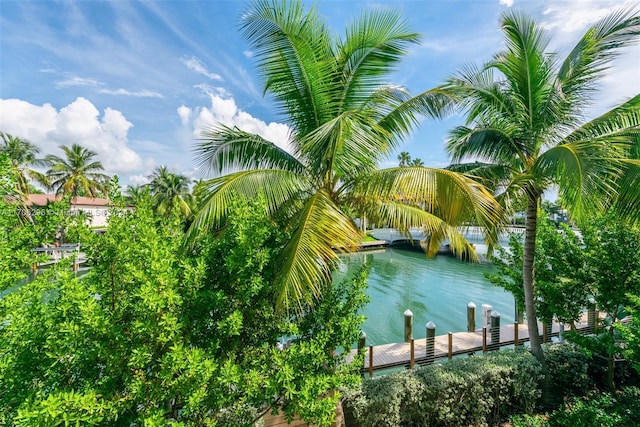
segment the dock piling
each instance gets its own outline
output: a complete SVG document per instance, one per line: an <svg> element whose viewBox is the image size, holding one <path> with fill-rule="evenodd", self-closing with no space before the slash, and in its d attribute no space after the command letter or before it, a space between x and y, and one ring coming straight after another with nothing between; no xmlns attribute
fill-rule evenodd
<svg viewBox="0 0 640 427"><path fill-rule="evenodd" d="M426 325L426 363L429 364L433 363L435 356L435 337L436 325L430 320Z"/></svg>
<svg viewBox="0 0 640 427"><path fill-rule="evenodd" d="M491 314L491 327L490 331L491 339L491 345L492 349L500 344L500 313L494 310Z"/></svg>
<svg viewBox="0 0 640 427"><path fill-rule="evenodd" d="M475 303L471 302L469 302L467 306L467 332L474 332L476 328L475 315L476 317L476 307Z"/></svg>
<svg viewBox="0 0 640 427"><path fill-rule="evenodd" d="M367 335L366 335L365 331L361 330L358 342L358 346L357 346L359 354L360 352L361 354L366 345L366 339Z"/></svg>
<svg viewBox="0 0 640 427"><path fill-rule="evenodd" d="M410 342L413 337L412 331L413 329L413 313L408 308L404 313L404 326L405 324L404 333L404 341L406 342Z"/></svg>

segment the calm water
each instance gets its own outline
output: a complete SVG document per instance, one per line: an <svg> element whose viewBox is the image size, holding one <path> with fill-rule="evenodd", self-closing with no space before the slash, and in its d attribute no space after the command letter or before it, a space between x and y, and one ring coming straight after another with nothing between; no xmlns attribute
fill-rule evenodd
<svg viewBox="0 0 640 427"><path fill-rule="evenodd" d="M484 273L495 271L491 265L469 264L447 256L438 256L433 259L427 259L423 253L406 250L388 249L381 251L363 252L346 255L334 280L340 280L355 272L365 261L370 267L367 292L371 301L364 311L366 318L363 328L367 334L367 345L376 345L403 341L404 333L404 310L409 309L414 313L414 338L424 338L426 334L425 326L428 321L434 321L437 335L466 330L466 307L471 300L477 305L476 326L480 327L481 304L491 304L494 310L500 311L502 324L514 323L514 301L512 295L493 285L484 277Z"/></svg>

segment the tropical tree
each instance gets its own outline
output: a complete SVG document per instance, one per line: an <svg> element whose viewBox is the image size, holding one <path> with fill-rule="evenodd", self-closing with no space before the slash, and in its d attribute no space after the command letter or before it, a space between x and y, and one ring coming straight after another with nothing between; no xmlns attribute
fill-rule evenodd
<svg viewBox="0 0 640 427"><path fill-rule="evenodd" d="M410 165L411 163L411 157L409 153L405 151L402 151L397 157L399 164L400 167L405 167Z"/></svg>
<svg viewBox="0 0 640 427"><path fill-rule="evenodd" d="M468 221L485 226L500 220L501 210L487 189L465 176L450 171L421 167L407 167L376 170L379 161L388 157L417 123L418 116L431 111L432 105L424 101L427 96L413 97L403 88L386 83L389 74L405 54L409 45L420 41L419 35L409 30L397 11L369 11L349 26L344 37L336 38L326 26L315 8L305 12L301 2L257 1L242 16L242 30L254 51L265 92L272 96L282 114L287 115L289 128L288 151L261 136L219 124L207 131L195 151L198 165L219 175L207 181L208 199L190 227L191 235L223 224L236 193L252 199L262 194L267 201L267 214L285 219L289 240L279 255L276 305L281 309L295 308L298 312L307 308L330 284L332 269L338 258L335 250L346 251L356 248L361 234L347 211L378 223L386 223L407 234L412 227L421 227L432 237L426 246L429 254L435 254L441 241L448 237L456 254L476 256L473 249L455 227Z"/></svg>
<svg viewBox="0 0 640 427"><path fill-rule="evenodd" d="M129 185L126 190L124 196L125 203L135 206L137 206L145 200L150 197L150 191L148 185Z"/></svg>
<svg viewBox="0 0 640 427"><path fill-rule="evenodd" d="M481 67L469 66L447 80L437 93L447 95L452 103L467 113L467 125L454 128L446 145L454 163L472 160L472 168L458 168L487 179L495 190L497 199L507 208L522 201L526 202L526 220L523 261L523 286L531 349L538 359L544 362L538 331L534 271L537 219L541 196L548 189L556 187L565 206L577 221L587 212L603 210L621 194L620 207L639 205L640 186L628 186L628 180L640 177L640 167L637 161L627 160L632 143L640 132L640 94L596 118L584 123L583 113L590 104L598 80L605 75L610 62L622 48L637 41L640 30L640 17L623 10L606 17L589 29L563 61L558 62L555 54L547 52L548 38L543 29L528 17L514 11L508 11L502 16L501 27L505 34L506 48ZM449 108L440 97L433 100Z"/></svg>
<svg viewBox="0 0 640 427"><path fill-rule="evenodd" d="M158 166L149 177L152 181L148 184L151 194L155 200L155 205L156 211L162 215L178 212L184 216L191 215L191 208L188 202L190 197L189 190L189 185L190 181L186 176L172 173L166 166Z"/></svg>
<svg viewBox="0 0 640 427"><path fill-rule="evenodd" d="M51 154L46 156L45 161L49 166L47 174L51 181L51 188L58 194L72 195L72 197L81 196L96 197L107 192L107 185L109 180L109 176L100 172L104 169L100 161L92 160L97 154L91 150L74 143L71 147L65 146L60 146L66 156L64 158Z"/></svg>
<svg viewBox="0 0 640 427"><path fill-rule="evenodd" d="M411 161L411 166L417 167L421 167L424 166L424 162L419 158L416 158Z"/></svg>
<svg viewBox="0 0 640 427"><path fill-rule="evenodd" d="M8 157L10 163L9 172L14 178L15 184L15 189L21 194L30 194L33 187L30 184L30 179L48 188L48 181L45 175L33 169L32 166L43 166L43 160L36 158L40 151L36 145L25 139L13 136L4 132L0 132L0 137L2 141L0 148L0 152L4 154Z"/></svg>

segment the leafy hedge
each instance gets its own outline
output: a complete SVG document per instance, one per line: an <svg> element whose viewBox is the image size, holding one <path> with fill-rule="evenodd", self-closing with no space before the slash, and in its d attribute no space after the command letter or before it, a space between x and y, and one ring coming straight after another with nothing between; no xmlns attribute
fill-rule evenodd
<svg viewBox="0 0 640 427"><path fill-rule="evenodd" d="M364 381L358 389L346 392L347 403L352 408L357 422L362 426L449 426L493 424L511 413L532 412L540 395L538 380L541 374L541 367L532 355L523 349L490 353L486 356L456 359L447 363L422 367L412 371L400 372Z"/></svg>
<svg viewBox="0 0 640 427"><path fill-rule="evenodd" d="M351 407L357 423L362 427L375 426L435 426L494 425L514 414L532 414L535 410L541 395L542 367L526 349L519 349L493 352L486 355L463 358L440 364L421 367L413 371L403 371L371 379L365 379L359 387L345 392L347 406ZM554 388L557 392L556 399L560 402L567 397L581 395L591 386L587 374L587 357L578 347L566 344L545 346L548 368Z"/></svg>

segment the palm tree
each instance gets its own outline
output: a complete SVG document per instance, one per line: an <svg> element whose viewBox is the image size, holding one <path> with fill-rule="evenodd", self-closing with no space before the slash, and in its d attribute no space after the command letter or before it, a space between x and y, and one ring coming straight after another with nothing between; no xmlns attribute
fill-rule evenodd
<svg viewBox="0 0 640 427"><path fill-rule="evenodd" d="M590 28L562 63L557 61L555 55L546 52L548 40L542 29L529 18L509 10L502 17L501 26L506 36L506 48L482 67L471 66L447 80L437 93L446 95L467 114L467 125L454 128L446 145L455 165L451 170L464 170L487 179L496 191L496 197L507 208L523 201L526 208L523 273L526 312L532 351L540 361L544 362L539 336L535 303L534 264L536 229L541 196L548 188L557 187L561 199L574 217L579 220L583 213L605 209L617 197L624 172L638 173L638 162L626 160L632 142L640 131L640 94L589 122L583 122L582 112L589 105L597 80L605 74L608 64L620 49L636 41L640 30L640 18L627 11L616 12ZM626 202L638 201L640 186L622 188L628 196ZM466 160L476 161L465 166L460 163Z"/></svg>
<svg viewBox="0 0 640 427"><path fill-rule="evenodd" d="M162 215L178 212L185 216L191 215L191 208L188 202L190 196L189 191L189 179L185 176L177 174L171 173L166 166L158 166L149 177L152 181L148 184L151 194L155 200L155 207L157 212Z"/></svg>
<svg viewBox="0 0 640 427"><path fill-rule="evenodd" d="M390 225L407 234L411 227L421 227L431 235L427 250L431 254L436 253L441 240L448 237L457 254L476 253L454 227L467 221L487 225L499 219L501 210L488 191L467 177L450 171L419 167L407 167L375 170L379 161L388 157L417 122L417 115L426 113L431 106L400 87L384 84L389 73L406 53L407 45L419 42L419 35L409 31L397 12L376 10L365 14L348 28L344 38L335 38L314 9L306 12L300 2L256 1L243 16L242 28L256 55L265 92L272 95L280 111L288 116L290 153L260 136L219 124L206 132L195 151L198 165L217 174L231 172L207 181L208 198L190 228L190 237L208 228L222 226L232 199L239 195L249 198L264 197L268 214L285 218L288 241L277 258L276 307L281 310L304 311L330 283L332 270L338 258L335 250L348 251L357 247L361 233L348 213Z"/></svg>
<svg viewBox="0 0 640 427"><path fill-rule="evenodd" d="M31 168L33 166L43 166L43 160L36 158L40 151L36 145L25 139L13 136L6 133L0 132L0 137L2 141L2 146L0 146L0 152L4 154L8 157L10 164L10 173L14 176L17 193L25 195L31 193L30 178L48 188L48 181L45 175Z"/></svg>
<svg viewBox="0 0 640 427"><path fill-rule="evenodd" d="M410 165L411 163L411 157L409 153L405 151L402 151L397 157L399 164L400 167L405 167Z"/></svg>
<svg viewBox="0 0 640 427"><path fill-rule="evenodd" d="M107 192L107 188L109 176L102 173L98 172L104 170L101 162L92 160L98 154L77 144L74 144L70 147L64 146L60 146L65 155L65 158L54 155L50 155L46 156L45 161L49 166L47 174L51 181L51 188L58 194L72 195L70 197L81 196L96 197Z"/></svg>
<svg viewBox="0 0 640 427"><path fill-rule="evenodd" d="M145 200L150 197L150 190L148 185L129 185L126 190L124 198L126 203L135 206L137 206Z"/></svg>
<svg viewBox="0 0 640 427"><path fill-rule="evenodd" d="M416 158L411 161L411 166L418 167L422 167L424 166L424 162L419 158Z"/></svg>

